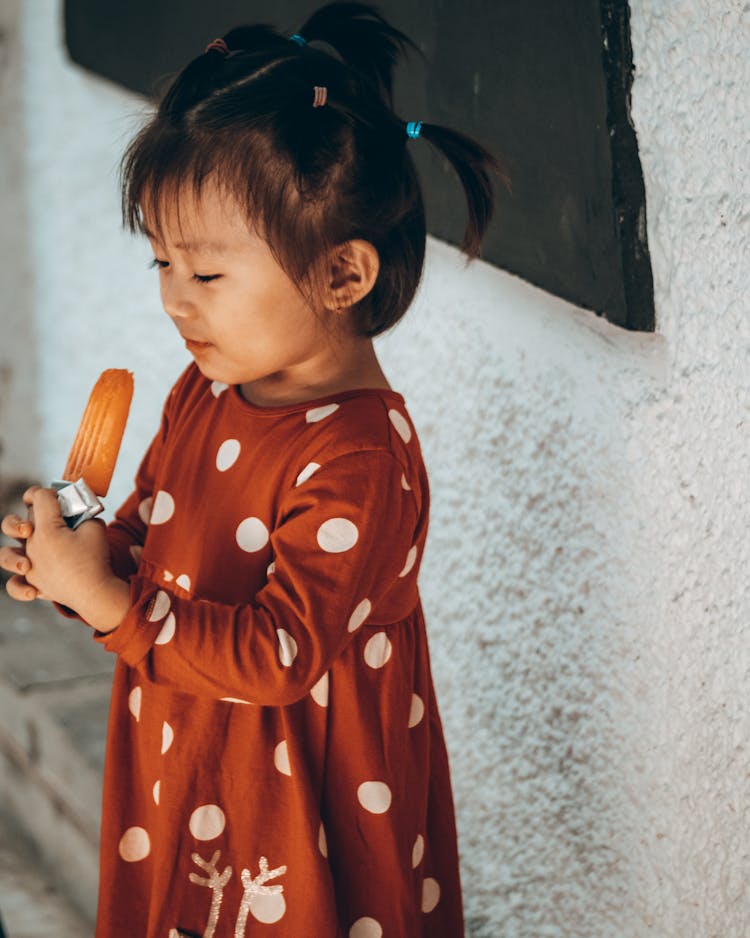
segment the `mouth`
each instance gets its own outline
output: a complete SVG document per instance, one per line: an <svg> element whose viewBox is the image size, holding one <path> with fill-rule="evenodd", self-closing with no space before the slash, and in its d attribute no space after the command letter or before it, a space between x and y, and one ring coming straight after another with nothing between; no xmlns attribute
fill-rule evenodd
<svg viewBox="0 0 750 938"><path fill-rule="evenodd" d="M195 353L207 350L212 346L212 343L208 342L184 338L185 346L191 353Z"/></svg>

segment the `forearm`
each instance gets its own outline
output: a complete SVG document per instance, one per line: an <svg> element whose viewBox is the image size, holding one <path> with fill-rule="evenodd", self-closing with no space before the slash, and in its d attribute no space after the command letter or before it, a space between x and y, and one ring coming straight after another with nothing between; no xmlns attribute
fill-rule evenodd
<svg viewBox="0 0 750 938"><path fill-rule="evenodd" d="M235 605L176 597L142 577L135 576L130 585L129 609L121 626L99 639L107 649L119 655L129 666L143 671L152 682L201 697L241 699L268 705L285 705L301 698L319 679L348 639L345 622L328 627L319 619L315 624L287 609L266 607L258 603Z"/></svg>

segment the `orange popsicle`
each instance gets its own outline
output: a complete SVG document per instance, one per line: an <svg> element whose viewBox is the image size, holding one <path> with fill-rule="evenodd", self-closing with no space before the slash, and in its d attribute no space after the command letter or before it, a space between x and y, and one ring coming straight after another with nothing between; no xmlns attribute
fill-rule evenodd
<svg viewBox="0 0 750 938"><path fill-rule="evenodd" d="M97 496L104 497L107 493L113 474L128 416L134 388L132 372L122 369L107 369L101 374L92 391L66 464L63 478L70 482L76 482L82 477Z"/></svg>

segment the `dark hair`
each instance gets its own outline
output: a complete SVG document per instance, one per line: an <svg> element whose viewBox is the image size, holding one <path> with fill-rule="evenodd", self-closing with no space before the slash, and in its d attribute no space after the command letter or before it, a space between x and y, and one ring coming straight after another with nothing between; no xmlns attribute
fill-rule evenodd
<svg viewBox="0 0 750 938"><path fill-rule="evenodd" d="M267 242L278 263L298 285L311 285L315 261L337 245L359 237L374 244L381 262L375 287L355 309L359 334L375 336L399 321L412 301L422 273L426 237L423 201L405 124L392 111L393 68L399 56L415 44L383 19L375 8L358 2L333 2L321 8L300 29L303 42L293 41L265 25L237 27L223 37L226 49L215 43L185 67L168 89L154 116L129 145L121 164L123 219L130 231L144 231L143 203L153 210L157 227L164 197L176 197L186 185L197 195L210 176L245 209L248 221ZM459 132L423 122L420 136L438 148L453 166L463 186L468 204L468 221L462 247L469 256L476 256L494 207L491 174L500 170L497 161L482 146ZM313 108L314 85L327 87L327 105Z"/></svg>

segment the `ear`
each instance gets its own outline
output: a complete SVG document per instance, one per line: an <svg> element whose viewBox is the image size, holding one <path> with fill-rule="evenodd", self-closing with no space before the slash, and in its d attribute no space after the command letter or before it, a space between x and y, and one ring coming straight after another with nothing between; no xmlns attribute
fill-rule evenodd
<svg viewBox="0 0 750 938"><path fill-rule="evenodd" d="M355 239L337 246L331 254L326 275L326 284L324 304L328 309L339 310L352 307L370 293L376 281L379 271L379 256L375 247L365 240Z"/></svg>

